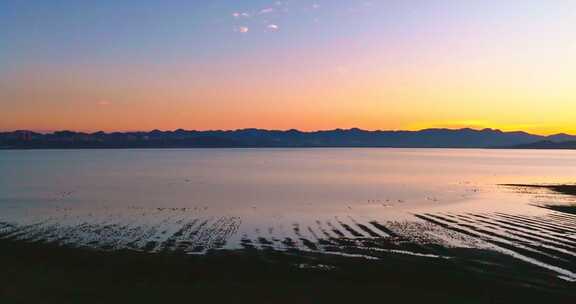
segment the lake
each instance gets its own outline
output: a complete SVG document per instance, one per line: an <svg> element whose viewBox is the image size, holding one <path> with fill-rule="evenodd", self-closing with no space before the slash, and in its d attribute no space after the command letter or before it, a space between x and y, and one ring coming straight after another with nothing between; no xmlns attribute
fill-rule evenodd
<svg viewBox="0 0 576 304"><path fill-rule="evenodd" d="M443 258L435 252L405 246L408 242L494 250L533 264L568 280L575 280L576 265L561 261L576 256L576 217L540 207L549 203L566 204L573 202L572 197L541 191L520 191L499 184L574 183L576 176L576 152L543 150L421 149L188 149L96 150L0 150L0 230L2 237L30 241L55 242L66 245L98 248L104 250L128 249L151 252L176 251L188 254L203 254L209 250L247 248L285 250L293 249L372 258L378 257L377 251ZM374 246L374 239L392 239L385 245Z"/></svg>

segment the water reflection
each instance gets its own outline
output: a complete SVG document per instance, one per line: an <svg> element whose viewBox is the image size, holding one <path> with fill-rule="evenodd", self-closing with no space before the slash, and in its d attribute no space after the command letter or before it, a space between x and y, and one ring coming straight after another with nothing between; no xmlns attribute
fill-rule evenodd
<svg viewBox="0 0 576 304"><path fill-rule="evenodd" d="M503 183L570 183L576 175L576 156L570 151L406 149L190 149L186 150L124 150L0 151L0 231L3 237L33 241L46 241L105 249L129 249L155 252L167 250L193 254L216 248L251 248L285 250L295 249L375 258L386 252L449 258L424 244L496 250L553 271L566 278L576 278L569 257L574 257L576 218L534 206L541 202L573 199L549 193L520 193L497 185Z"/></svg>

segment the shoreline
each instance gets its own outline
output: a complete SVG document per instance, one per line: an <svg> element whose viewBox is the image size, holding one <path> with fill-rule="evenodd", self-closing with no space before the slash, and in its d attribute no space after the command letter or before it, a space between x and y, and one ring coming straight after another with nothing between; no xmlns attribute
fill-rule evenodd
<svg viewBox="0 0 576 304"><path fill-rule="evenodd" d="M561 194L565 194L569 195L576 196L576 184L500 184L500 186L512 187L523 188L537 188L550 190Z"/></svg>
<svg viewBox="0 0 576 304"><path fill-rule="evenodd" d="M369 222L377 229L390 232L386 239L379 234L363 238L327 237L317 241L324 249L317 251L306 251L293 246L285 250L277 250L265 239L257 239L260 248L248 245L243 249L234 250L212 249L203 254L186 254L182 251L140 252L136 250L106 250L62 244L61 239L50 241L28 241L20 234L0 234L0 303L154 303L170 301L209 301L215 303L245 302L260 303L348 303L360 301L393 301L407 303L574 303L576 299L575 283L565 279L557 272L493 250L462 247L453 247L430 243L412 243L402 239L377 222ZM450 231L490 241L492 245L517 252L527 258L531 258L571 270L575 262L573 249L576 242L571 238L562 239L562 235L575 229L576 217L562 217L555 221L499 214L492 218L485 214L424 214L419 215L421 219ZM576 185L545 185L501 184L508 187L543 189L558 193L576 195ZM506 237L475 224L486 224L511 232ZM432 254L410 255L401 253L403 249ZM359 257L363 253L369 253L376 258L370 259ZM541 206L555 211L564 212L549 206ZM357 248L358 242L364 242L365 247ZM572 205L557 205L566 209ZM568 220L571 225L562 226Z"/></svg>

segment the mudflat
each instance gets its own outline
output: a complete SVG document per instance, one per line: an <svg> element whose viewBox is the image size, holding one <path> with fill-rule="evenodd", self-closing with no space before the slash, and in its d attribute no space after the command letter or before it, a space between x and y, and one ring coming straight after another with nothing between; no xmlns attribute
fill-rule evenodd
<svg viewBox="0 0 576 304"><path fill-rule="evenodd" d="M573 284L543 273L540 269L501 254L480 250L451 250L452 259L440 259L392 254L378 260L307 253L298 251L280 252L269 250L215 251L204 255L154 254L125 251L107 252L76 248L2 240L0 244L1 259L0 298L2 303L153 303L171 301L197 301L201 300L223 303L231 301L261 303L342 303L360 301L423 303L570 303L576 298Z"/></svg>

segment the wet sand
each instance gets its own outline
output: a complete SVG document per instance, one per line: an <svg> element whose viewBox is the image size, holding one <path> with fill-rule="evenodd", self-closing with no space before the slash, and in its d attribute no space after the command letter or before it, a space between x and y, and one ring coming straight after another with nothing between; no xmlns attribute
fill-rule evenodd
<svg viewBox="0 0 576 304"><path fill-rule="evenodd" d="M518 211L517 204L513 202L513 211L495 210L489 211L466 208L462 211L449 206L442 206L413 211L408 219L374 219L358 216L352 213L339 216L328 215L322 218L315 216L310 220L306 221L289 218L283 222L273 217L277 222L255 227L248 225L239 231L243 219L239 217L203 215L185 208L156 208L152 210L141 209L129 210L143 216L144 220L134 218L133 214L107 212L93 220L83 214L77 215L70 210L57 210L51 217L43 216L24 224L12 222L0 221L0 240L108 252L120 251L155 255L203 255L215 252L274 251L280 253L297 253L327 257L346 257L362 260L378 260L386 263L390 256L399 255L424 258L431 260L455 260L464 251L469 252L473 250L502 254L537 268L551 281L560 280L576 283L576 215L562 211L572 208L571 196L556 193L546 188L512 186L511 190L523 199L512 197L513 201L522 201L534 197L533 206ZM525 189L537 189L530 193Z"/></svg>
<svg viewBox="0 0 576 304"><path fill-rule="evenodd" d="M514 188L519 189L535 189L544 190L561 194L572 196L576 196L576 184L561 184L557 185L551 184L552 185L540 184L502 184L505 186ZM538 206L543 208L547 209L569 214L576 214L576 202L571 204L542 204Z"/></svg>
<svg viewBox="0 0 576 304"><path fill-rule="evenodd" d="M562 184L558 185L554 184L549 185L543 184L503 184L501 185L506 186L520 188L536 188L545 189L564 194L571 195L576 195L576 185L568 184Z"/></svg>
<svg viewBox="0 0 576 304"><path fill-rule="evenodd" d="M14 233L4 225L0 239L0 268L4 274L0 277L0 303L154 303L172 301L210 301L216 303L348 303L361 301L380 302L394 301L405 303L574 303L576 297L575 284L569 274L576 269L576 216L552 208L546 218L501 213L477 214L426 213L414 215L423 222L419 224L375 222L318 222L316 239L306 239L301 233L310 227L292 226L294 234L302 237L293 239L246 238L242 240L243 249L225 250L215 248L186 251L196 245L185 239L192 237L218 242L209 234L215 227L203 232L189 233L193 226L206 227L207 223L195 223L176 231L161 244L149 245L152 250L83 247L44 238L19 239L22 234L34 231L33 227L22 227ZM432 229L439 228L453 235L486 243L500 250L492 250L467 247L444 246L434 242L415 239L397 231ZM564 193L553 186L513 185L514 190L522 192L524 188L536 188ZM224 220L221 225L225 231L234 230Z"/></svg>

